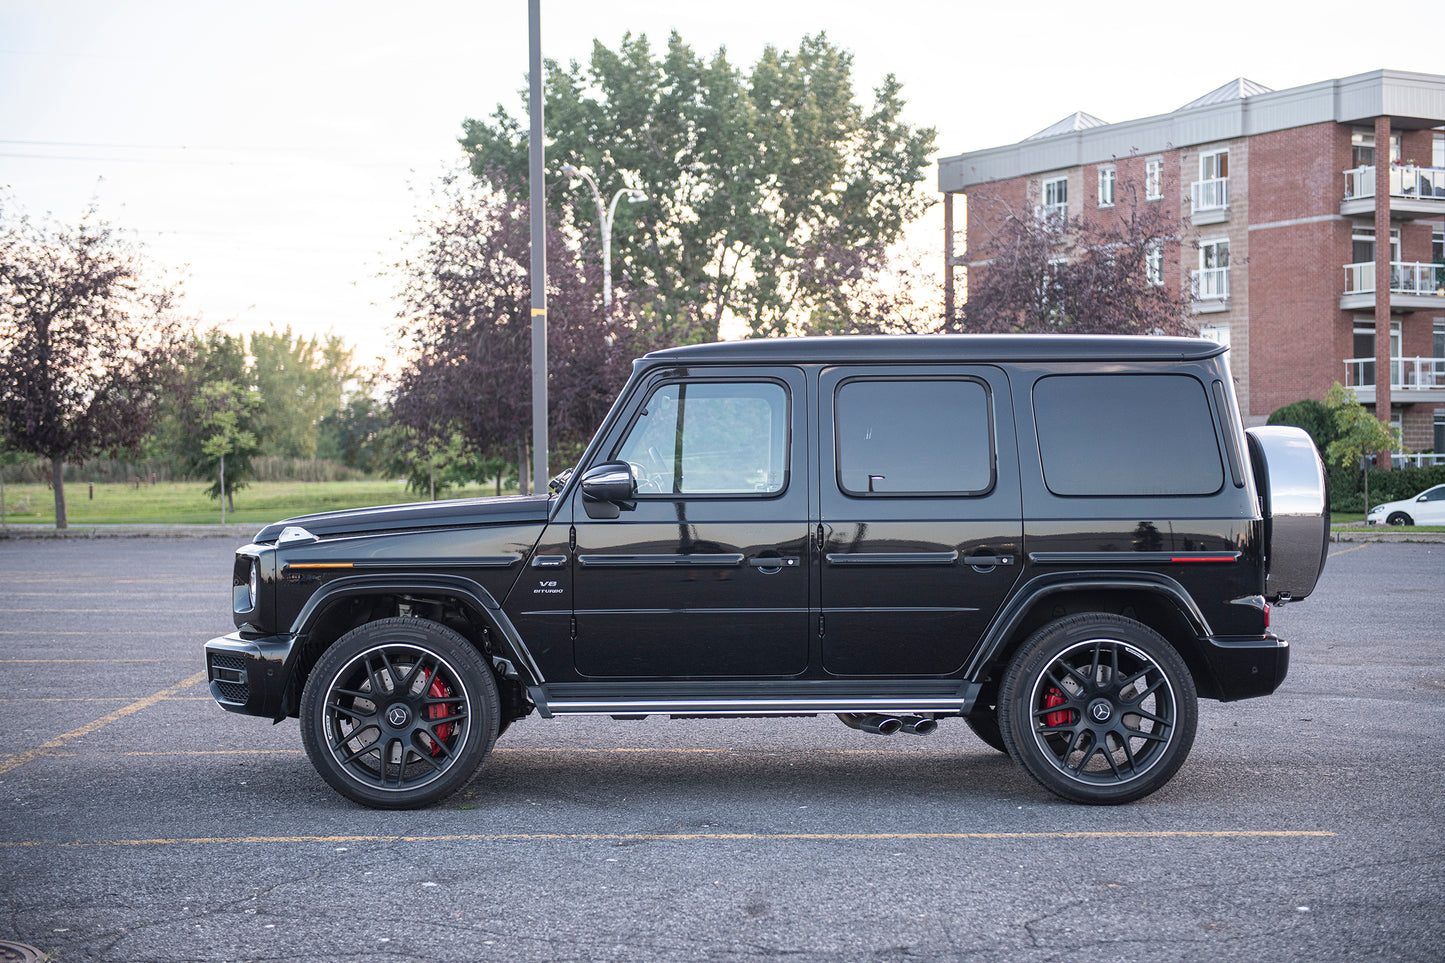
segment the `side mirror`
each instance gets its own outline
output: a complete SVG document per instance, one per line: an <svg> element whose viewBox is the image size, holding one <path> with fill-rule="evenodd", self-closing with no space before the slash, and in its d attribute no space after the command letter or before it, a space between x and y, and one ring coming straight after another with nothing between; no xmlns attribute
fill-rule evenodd
<svg viewBox="0 0 1445 963"><path fill-rule="evenodd" d="M636 480L631 468L626 462L607 462L592 467L582 476L581 483L584 509L590 518L618 518L621 509L632 510L636 507L635 499L637 488Z"/></svg>

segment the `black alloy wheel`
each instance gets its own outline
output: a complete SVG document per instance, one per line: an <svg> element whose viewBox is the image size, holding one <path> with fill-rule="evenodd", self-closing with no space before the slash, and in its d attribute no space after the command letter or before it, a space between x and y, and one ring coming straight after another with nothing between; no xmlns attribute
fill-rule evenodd
<svg viewBox="0 0 1445 963"><path fill-rule="evenodd" d="M1133 801L1154 792L1168 782L1187 758L1197 727L1197 697L1194 683L1182 658L1166 640L1144 624L1118 615L1090 613L1063 618L1039 629L1021 647L1005 673L1000 693L999 727L1010 755L1041 785L1063 798L1090 804L1117 804Z"/></svg>
<svg viewBox="0 0 1445 963"><path fill-rule="evenodd" d="M1387 519L1387 524L1393 526L1409 526L1415 524L1413 519L1408 513L1396 511L1390 514Z"/></svg>
<svg viewBox="0 0 1445 963"><path fill-rule="evenodd" d="M381 809L419 808L440 799L465 786L493 745L498 734L499 698L494 676L477 649L461 635L440 624L416 618L391 618L363 625L343 636L324 653L306 682L301 705L302 741L314 767L332 788L358 803Z"/></svg>

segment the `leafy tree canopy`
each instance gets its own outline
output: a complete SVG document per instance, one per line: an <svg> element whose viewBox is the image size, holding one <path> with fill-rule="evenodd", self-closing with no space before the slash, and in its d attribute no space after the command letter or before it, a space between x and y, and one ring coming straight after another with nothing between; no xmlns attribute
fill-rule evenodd
<svg viewBox="0 0 1445 963"><path fill-rule="evenodd" d="M1038 216L1032 208L1017 210L1001 199L982 194L970 195L970 204L978 208L969 214L991 227L991 234L969 251L969 261L979 265L968 272L968 298L963 308L961 329L975 333L1198 334L1187 291L1150 277L1150 253L1179 247L1180 227L1177 215L1166 212L1164 205L1141 205L1127 192L1115 214L1085 217Z"/></svg>
<svg viewBox="0 0 1445 963"><path fill-rule="evenodd" d="M619 204L611 236L617 276L651 301L653 321L665 330L678 318L693 322L692 336L713 340L724 317L743 318L756 335L802 330L833 292L836 264L875 271L882 253L931 202L923 185L935 131L905 124L901 83L889 74L865 109L854 96L851 55L820 35L805 37L795 53L770 47L747 74L730 64L723 49L702 58L674 32L658 58L644 35L625 34L616 51L596 41L589 65L546 63L545 88L549 164L555 173L564 162L592 171L607 203L622 186L643 190L646 201ZM462 140L475 174L516 199L524 195L528 158L526 108L518 119L499 106L489 121L466 120ZM548 192L548 205L593 244L599 244L597 205L587 188L558 177ZM836 303L825 310L836 321Z"/></svg>
<svg viewBox="0 0 1445 963"><path fill-rule="evenodd" d="M1326 393L1324 404L1330 411L1335 427L1335 437L1328 445L1323 457L1329 464L1341 467L1351 467L1357 465L1361 456L1368 453L1379 453L1398 450L1402 447L1400 439L1394 429L1369 413L1357 400L1352 391L1337 382Z"/></svg>
<svg viewBox="0 0 1445 963"><path fill-rule="evenodd" d="M63 463L137 448L147 434L170 374L172 357L184 338L175 309L176 288L157 278L137 249L92 209L75 226L31 221L0 196L0 426L10 447L51 460L57 529L67 527L63 481Z"/></svg>

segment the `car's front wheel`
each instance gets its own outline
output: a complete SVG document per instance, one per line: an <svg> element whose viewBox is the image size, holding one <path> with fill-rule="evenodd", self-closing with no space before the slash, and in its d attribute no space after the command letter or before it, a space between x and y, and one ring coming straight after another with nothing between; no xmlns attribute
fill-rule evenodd
<svg viewBox="0 0 1445 963"><path fill-rule="evenodd" d="M1111 614L1091 613L1062 618L1039 629L1020 648L1003 677L999 700L1000 732L1011 756L1041 785L1065 799L1092 804L1119 804L1151 794L1169 781L1189 754L1197 724L1197 694L1184 660L1162 636L1135 620Z"/></svg>
<svg viewBox="0 0 1445 963"><path fill-rule="evenodd" d="M396 809L421 807L453 793L468 781L492 746L498 733L499 699L494 676L476 649L463 636L440 624L416 618L391 618L363 625L343 636L325 652L307 678L300 711L303 744L315 768L331 787L349 798L373 808Z"/></svg>
<svg viewBox="0 0 1445 963"><path fill-rule="evenodd" d="M1395 526L1406 526L1413 525L1414 521L1410 515L1404 512L1397 511L1390 514L1386 520L1388 525Z"/></svg>

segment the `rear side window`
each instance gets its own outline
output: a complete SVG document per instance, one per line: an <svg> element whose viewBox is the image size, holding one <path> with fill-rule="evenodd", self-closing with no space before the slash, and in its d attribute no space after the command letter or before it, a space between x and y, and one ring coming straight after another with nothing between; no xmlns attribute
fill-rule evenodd
<svg viewBox="0 0 1445 963"><path fill-rule="evenodd" d="M1036 383L1033 395L1041 462L1048 490L1063 496L1181 496L1214 494L1223 486L1224 470L1207 394L1200 381L1185 375L1119 375L1045 376Z"/></svg>
<svg viewBox="0 0 1445 963"><path fill-rule="evenodd" d="M843 491L854 496L905 495L979 495L993 489L994 464L988 394L984 384L967 379L908 380L860 379L844 382L837 390L835 401L838 482Z"/></svg>

